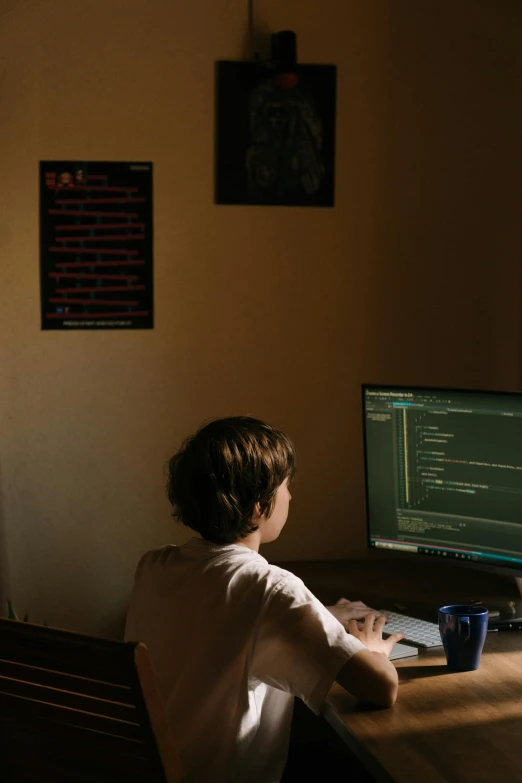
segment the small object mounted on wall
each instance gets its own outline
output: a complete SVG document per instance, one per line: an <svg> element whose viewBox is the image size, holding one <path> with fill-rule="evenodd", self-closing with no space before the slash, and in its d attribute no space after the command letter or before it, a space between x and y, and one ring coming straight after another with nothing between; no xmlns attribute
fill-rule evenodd
<svg viewBox="0 0 522 783"><path fill-rule="evenodd" d="M292 31L282 31L271 35L270 61L221 61L217 62L216 126L216 203L224 204L299 206L334 206L336 65L298 65L296 34Z"/></svg>

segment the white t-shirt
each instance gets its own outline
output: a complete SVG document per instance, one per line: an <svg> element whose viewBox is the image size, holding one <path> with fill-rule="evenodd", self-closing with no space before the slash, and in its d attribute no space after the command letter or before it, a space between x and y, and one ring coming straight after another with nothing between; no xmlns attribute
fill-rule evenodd
<svg viewBox="0 0 522 783"><path fill-rule="evenodd" d="M270 564L259 554L241 545L217 545L195 537L182 547L171 545L144 554L138 565L125 630L125 639L147 643L158 684L185 772L189 783L278 783L286 762L294 695L299 697L317 714L342 665L365 645L345 631L341 623L323 606L294 574Z"/></svg>

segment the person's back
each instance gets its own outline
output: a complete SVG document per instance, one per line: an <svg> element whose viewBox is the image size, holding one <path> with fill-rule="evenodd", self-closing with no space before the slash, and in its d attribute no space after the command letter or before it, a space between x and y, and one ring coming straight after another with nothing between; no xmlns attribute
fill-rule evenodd
<svg viewBox="0 0 522 783"><path fill-rule="evenodd" d="M189 440L170 462L169 497L180 519L202 535L181 546L169 546L147 553L138 564L124 638L146 642L188 781L240 781L278 783L285 765L294 695L298 695L317 714L335 677L357 695L371 695L375 685L374 702L386 703L386 696L391 664L378 661L376 667L366 646L371 638L352 626L353 635L320 603L294 575L268 563L258 552L259 544L276 539L286 520L290 495L287 487L295 471L293 446L283 434L254 419L239 417L210 423ZM386 643L390 650L397 637Z"/></svg>

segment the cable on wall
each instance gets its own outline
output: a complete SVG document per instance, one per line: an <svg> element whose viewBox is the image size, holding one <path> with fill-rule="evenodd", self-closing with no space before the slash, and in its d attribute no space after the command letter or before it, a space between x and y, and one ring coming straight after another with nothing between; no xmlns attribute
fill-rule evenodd
<svg viewBox="0 0 522 783"><path fill-rule="evenodd" d="M249 47L252 54L252 60L260 60L260 53L256 50L255 29L255 7L254 9L255 0L248 0L248 20L249 42Z"/></svg>

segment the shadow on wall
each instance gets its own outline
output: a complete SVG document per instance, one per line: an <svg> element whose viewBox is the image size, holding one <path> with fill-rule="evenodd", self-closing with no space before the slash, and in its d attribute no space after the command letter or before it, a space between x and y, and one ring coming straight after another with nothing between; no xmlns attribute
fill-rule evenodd
<svg viewBox="0 0 522 783"><path fill-rule="evenodd" d="M109 619L100 629L99 634L105 638L113 639L119 641L123 641L126 621L127 609L127 602L125 605L117 609L114 614L114 617Z"/></svg>
<svg viewBox="0 0 522 783"><path fill-rule="evenodd" d="M36 622L41 622L43 617L47 624L52 627L113 640L123 641L128 602L128 596L123 600L114 600L113 596L115 592L114 585L107 588L96 579L89 580L81 577L75 582L70 575L63 573L61 583L57 585L57 589L48 595L45 607ZM95 565L91 572L102 580L104 571ZM63 585L67 581L69 586L68 600L63 600Z"/></svg>
<svg viewBox="0 0 522 783"><path fill-rule="evenodd" d="M447 4L408 4L408 14L398 14L394 3L386 3L379 32L379 94L375 86L375 126L387 130L376 137L375 149L374 258L371 312L367 314L367 346L375 371L368 374L373 378L395 378L408 383L512 389L518 383L517 348L520 315L519 286L520 215L519 116L516 110L520 86L520 39L522 16L515 3L471 3L467 0L449 11Z"/></svg>
<svg viewBox="0 0 522 783"><path fill-rule="evenodd" d="M7 540L3 505L2 478L1 463L0 465L0 616L6 616L7 598L7 594L9 582L8 575L7 550Z"/></svg>

